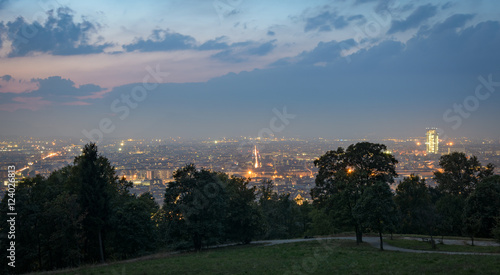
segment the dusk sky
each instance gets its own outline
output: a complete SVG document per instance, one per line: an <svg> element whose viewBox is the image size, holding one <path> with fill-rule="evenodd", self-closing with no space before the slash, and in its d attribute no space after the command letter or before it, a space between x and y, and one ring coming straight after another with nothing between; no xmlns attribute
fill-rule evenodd
<svg viewBox="0 0 500 275"><path fill-rule="evenodd" d="M0 135L63 136L84 138L88 135L108 137L209 137L264 136L348 138L424 136L426 127L439 127L443 137L463 137L500 138L500 1L402 1L378 0L300 1L219 0L153 1L26 1L0 0Z"/></svg>

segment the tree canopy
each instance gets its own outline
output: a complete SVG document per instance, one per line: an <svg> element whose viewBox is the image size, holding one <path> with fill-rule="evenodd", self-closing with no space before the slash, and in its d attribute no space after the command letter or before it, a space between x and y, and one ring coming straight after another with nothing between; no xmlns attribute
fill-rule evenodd
<svg viewBox="0 0 500 275"><path fill-rule="evenodd" d="M464 153L454 152L450 154L444 155L440 158L439 164L443 170L434 172L434 175L440 191L453 195L460 195L466 197L472 193L479 182L483 179L493 175L494 167L491 163L484 167L481 166L481 164L475 156L469 158Z"/></svg>
<svg viewBox="0 0 500 275"><path fill-rule="evenodd" d="M362 241L362 231L363 225L354 216L354 210L362 195L366 188L373 185L377 182L381 182L388 184L394 182L394 178L397 174L395 168L397 161L392 155L387 153L387 149L385 145L366 142L363 142L351 145L345 150L341 147L336 150L328 151L313 163L319 168L315 181L316 185L311 191L312 198L319 207L332 209L335 221L344 225L349 225L355 228L358 243Z"/></svg>

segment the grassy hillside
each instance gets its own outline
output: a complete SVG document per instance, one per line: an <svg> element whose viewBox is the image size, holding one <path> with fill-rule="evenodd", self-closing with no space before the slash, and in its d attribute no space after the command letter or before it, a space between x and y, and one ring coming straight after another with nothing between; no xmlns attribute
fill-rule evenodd
<svg viewBox="0 0 500 275"><path fill-rule="evenodd" d="M104 266L84 267L57 273L60 274L193 274L339 274L385 274L389 273L404 274L440 273L463 274L467 273L484 274L497 274L500 270L500 256L475 256L408 253L381 251L366 244L357 246L353 241L336 240L320 241L314 240L308 242L294 243L270 246L252 245L231 247L208 250L198 253L188 253L169 255L162 258L150 259L143 259L136 261L115 263Z"/></svg>

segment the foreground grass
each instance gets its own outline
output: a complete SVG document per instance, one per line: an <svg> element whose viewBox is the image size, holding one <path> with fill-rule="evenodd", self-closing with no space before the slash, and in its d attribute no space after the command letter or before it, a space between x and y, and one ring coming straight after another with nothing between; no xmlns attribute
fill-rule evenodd
<svg viewBox="0 0 500 275"><path fill-rule="evenodd" d="M105 266L85 267L57 274L112 274L116 275L135 274L337 274L341 273L358 274L382 274L393 273L400 274L451 273L464 274L468 273L483 274L497 274L500 270L500 256L478 256L404 253L398 252L380 251L366 244L357 246L353 241L336 240L320 241L314 241L268 246L257 246L253 245L222 248L205 251L198 253L188 253L172 255L163 258L110 264Z"/></svg>
<svg viewBox="0 0 500 275"><path fill-rule="evenodd" d="M436 251L461 252L487 253L500 253L500 246L482 246L460 245L456 245L444 244L436 243ZM419 250L433 250L432 246L429 242L425 242L416 240L411 240L397 239L389 240L385 239L384 242L393 246L410 249Z"/></svg>

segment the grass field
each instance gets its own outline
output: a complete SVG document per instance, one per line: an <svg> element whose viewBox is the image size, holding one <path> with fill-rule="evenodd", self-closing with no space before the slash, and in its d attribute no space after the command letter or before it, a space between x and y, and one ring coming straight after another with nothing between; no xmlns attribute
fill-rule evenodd
<svg viewBox="0 0 500 275"><path fill-rule="evenodd" d="M167 256L163 258L116 263L103 266L88 267L56 273L61 274L112 274L116 275L135 274L347 274L427 274L431 273L476 274L498 274L500 270L500 256L479 256L405 253L401 252L380 251L366 244L357 246L354 241L336 240L320 241L311 241L270 246L252 245L230 247L208 250L197 253L186 253Z"/></svg>
<svg viewBox="0 0 500 275"><path fill-rule="evenodd" d="M436 243L436 251L461 252L489 253L500 253L500 246L482 246L460 245L455 245L445 244L447 245ZM433 250L432 246L429 242L425 242L416 240L407 240L401 239L387 240L387 238L384 242L393 246L404 248L419 250Z"/></svg>

